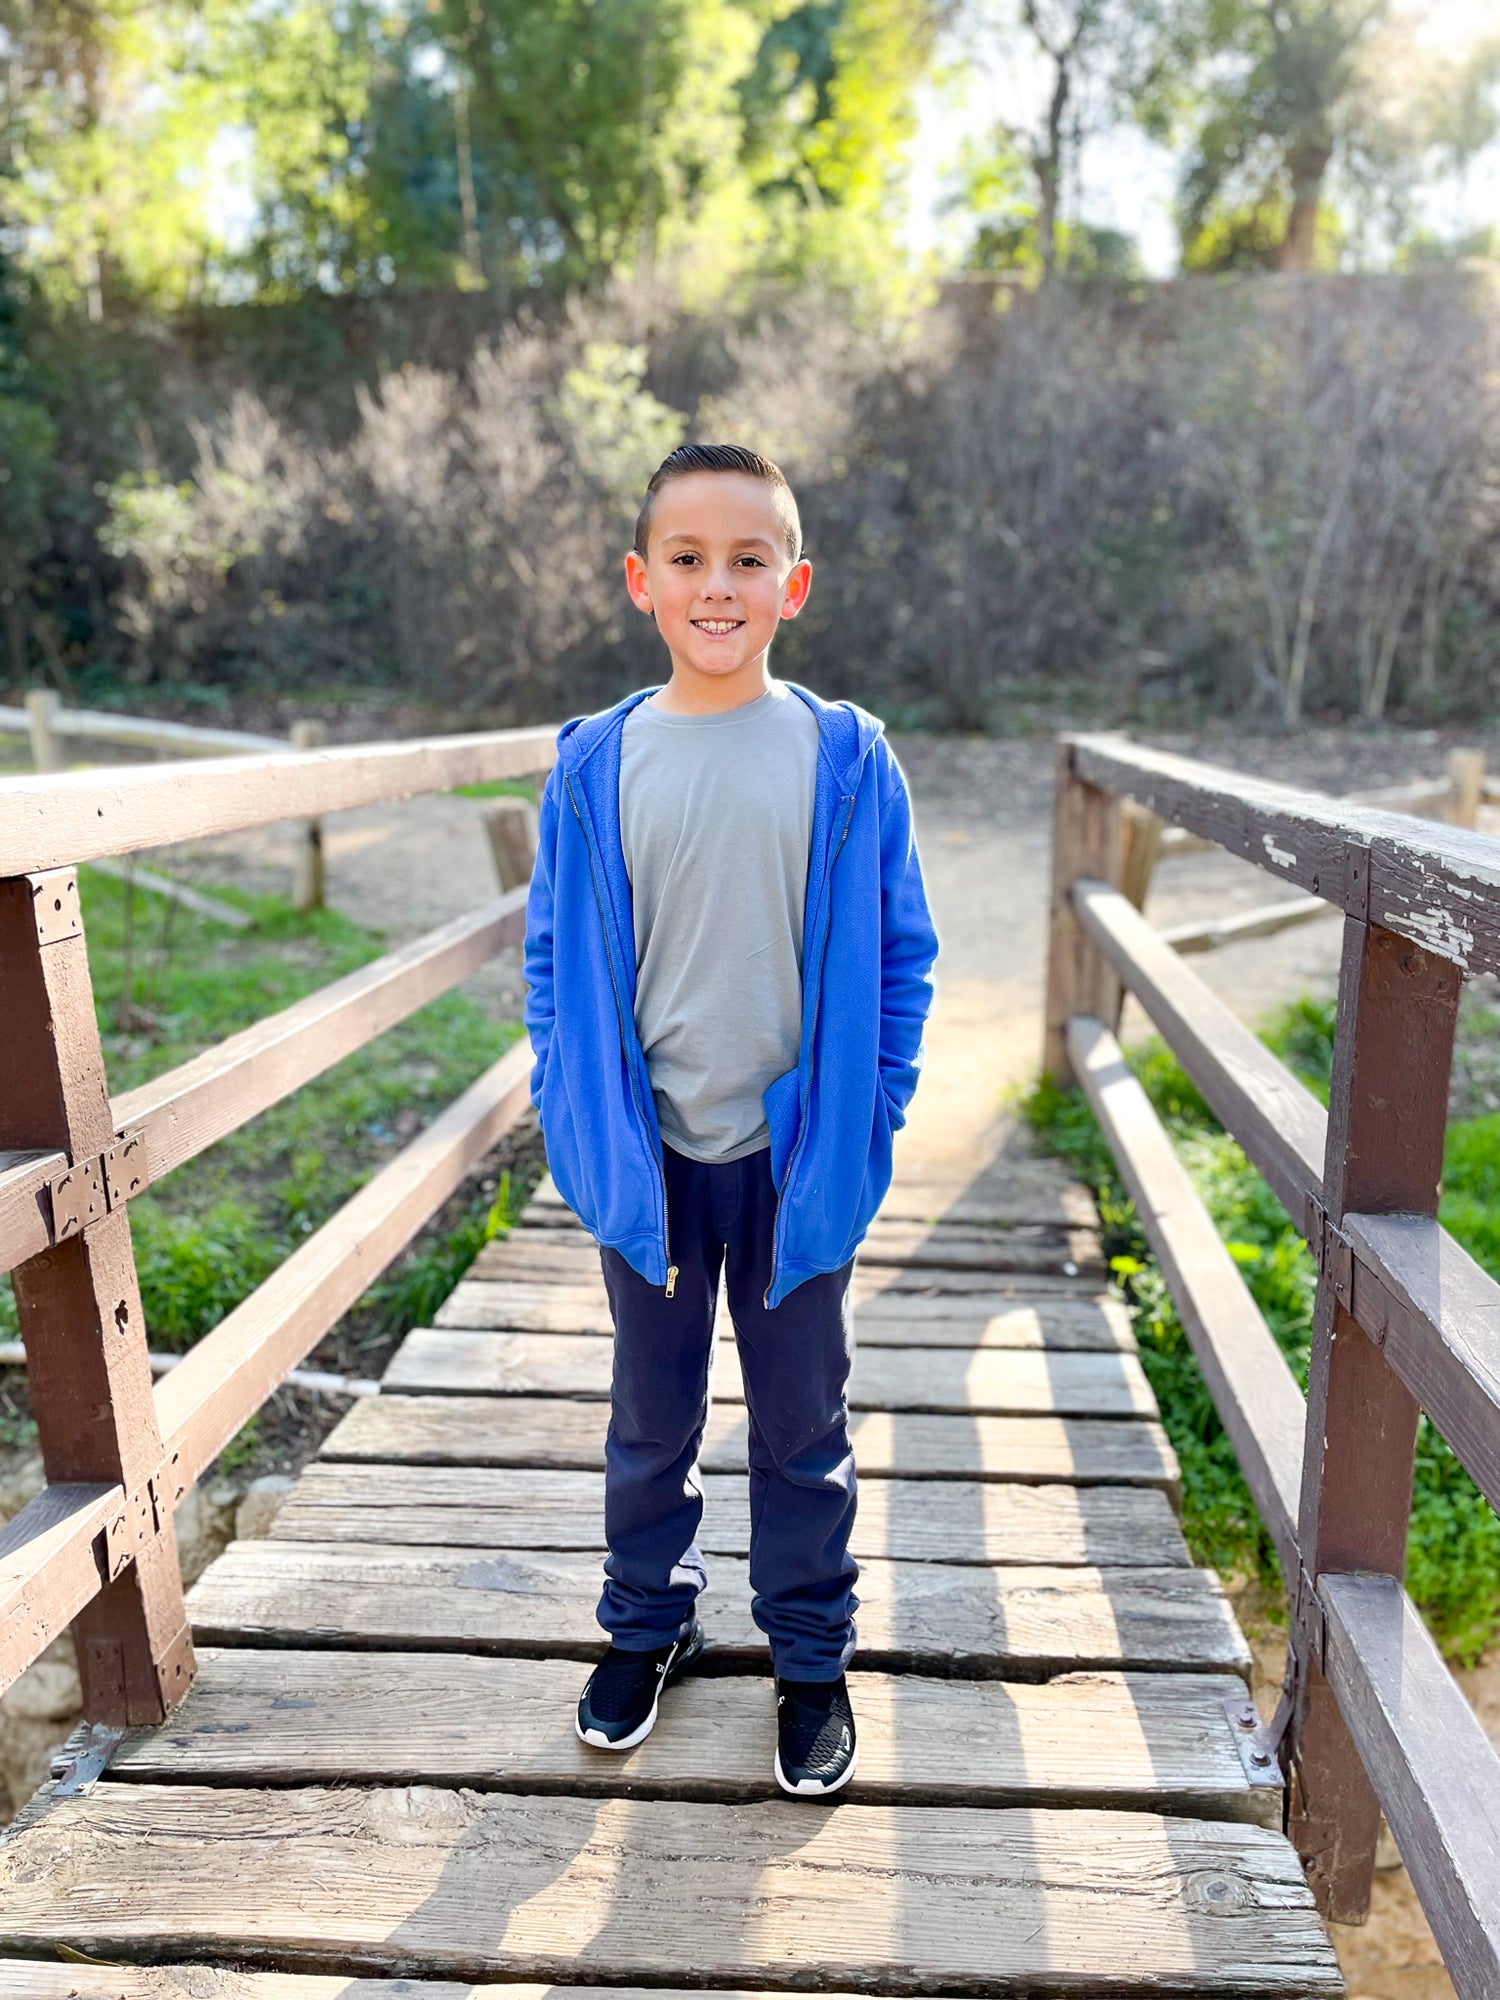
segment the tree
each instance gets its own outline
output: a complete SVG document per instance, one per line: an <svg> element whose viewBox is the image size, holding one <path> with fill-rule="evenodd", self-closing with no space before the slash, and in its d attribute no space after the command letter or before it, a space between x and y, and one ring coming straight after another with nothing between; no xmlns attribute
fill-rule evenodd
<svg viewBox="0 0 1500 2000"><path fill-rule="evenodd" d="M1199 269L1258 263L1291 272L1307 271L1323 260L1332 224L1327 193L1336 174L1352 195L1405 186L1443 147L1452 158L1472 156L1493 130L1493 107L1487 103L1488 56L1451 66L1402 37L1387 0L1143 0L1146 60L1132 90L1137 113L1152 135L1187 146L1180 213L1185 265ZM1399 75L1405 88L1425 77L1424 88L1391 89Z"/></svg>
<svg viewBox="0 0 1500 2000"><path fill-rule="evenodd" d="M1064 266L1074 270L1112 268L1122 263L1121 248L1085 226L1063 223L1064 193L1091 123L1107 123L1116 114L1121 78L1134 62L1135 21L1131 0L1019 0L1016 24L1041 58L1045 73L1044 100L1032 126L1000 125L986 151L970 164L960 198L983 217L972 260L979 268L1038 268L1044 277Z"/></svg>

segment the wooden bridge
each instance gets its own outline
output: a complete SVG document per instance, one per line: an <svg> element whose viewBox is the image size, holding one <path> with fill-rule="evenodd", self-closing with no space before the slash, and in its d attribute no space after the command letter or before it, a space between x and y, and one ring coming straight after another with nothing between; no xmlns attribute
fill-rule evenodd
<svg viewBox="0 0 1500 2000"><path fill-rule="evenodd" d="M1290 1581L1294 1670L1273 1723L1248 1702L1246 1649L1216 1578L1192 1566L1172 1510L1177 1476L1121 1306L1107 1295L1088 1198L1043 1164L980 1160L952 1182L897 1182L859 1260L853 1407L861 1480L860 1773L840 1804L808 1807L776 1796L766 1659L746 1603L745 1419L732 1341L720 1342L703 1460L711 1672L682 1686L641 1750L605 1759L575 1742L570 1708L593 1654L610 1347L598 1260L548 1184L332 1434L264 1541L233 1546L182 1603L172 1508L237 1430L526 1108L527 1050L513 1049L152 1389L129 1240L128 1199L517 940L524 889L436 931L121 1099L107 1097L72 869L84 859L547 767L550 730L0 784L0 1264L13 1269L50 1487L0 1537L0 1684L73 1622L91 1726L0 1843L0 1995L6 2000L387 2000L560 1987L1016 1995L1317 1995L1341 1990L1320 1913L1361 1914L1383 1806L1464 1997L1500 1995L1500 1765L1400 1588L1417 1405L1427 1408L1493 1503L1500 1495L1500 1294L1433 1221L1454 1016L1462 971L1500 968L1500 856L1493 841L1244 780L1102 737L1065 744L1057 793L1048 1062L1082 1081L1114 1146ZM1148 927L1123 894L1123 799L1224 845L1345 909L1346 942L1332 1111L1325 1115ZM1113 1040L1122 980L1134 991L1318 1250L1322 1278L1307 1406Z"/></svg>

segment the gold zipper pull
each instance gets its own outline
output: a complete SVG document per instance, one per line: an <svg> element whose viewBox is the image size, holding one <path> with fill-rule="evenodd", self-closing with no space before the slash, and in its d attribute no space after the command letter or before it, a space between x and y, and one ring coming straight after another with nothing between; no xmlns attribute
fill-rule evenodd
<svg viewBox="0 0 1500 2000"><path fill-rule="evenodd" d="M679 1267L669 1264L665 1289L665 1297L670 1300L674 1294L675 1286Z"/></svg>

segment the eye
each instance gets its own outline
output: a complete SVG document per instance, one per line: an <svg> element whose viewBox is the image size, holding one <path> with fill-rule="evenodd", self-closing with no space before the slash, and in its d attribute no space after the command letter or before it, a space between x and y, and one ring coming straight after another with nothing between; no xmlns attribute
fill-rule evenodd
<svg viewBox="0 0 1500 2000"><path fill-rule="evenodd" d="M763 569L766 565L762 559L754 555L745 555L737 560L744 565Z"/></svg>
<svg viewBox="0 0 1500 2000"><path fill-rule="evenodd" d="M696 553L689 551L682 551L670 560L674 565L687 566L697 563L698 559Z"/></svg>

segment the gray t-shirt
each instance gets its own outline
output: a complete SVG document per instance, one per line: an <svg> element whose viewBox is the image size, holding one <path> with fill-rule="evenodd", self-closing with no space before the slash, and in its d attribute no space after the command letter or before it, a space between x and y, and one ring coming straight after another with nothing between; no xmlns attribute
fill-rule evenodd
<svg viewBox="0 0 1500 2000"><path fill-rule="evenodd" d="M638 975L635 1013L664 1143L695 1161L737 1160L769 1143L761 1098L770 1081L796 1065L800 1041L802 933L818 748L817 720L807 703L779 682L752 703L704 717L665 713L644 700L629 713L622 731L620 782L621 843L631 884Z"/></svg>

